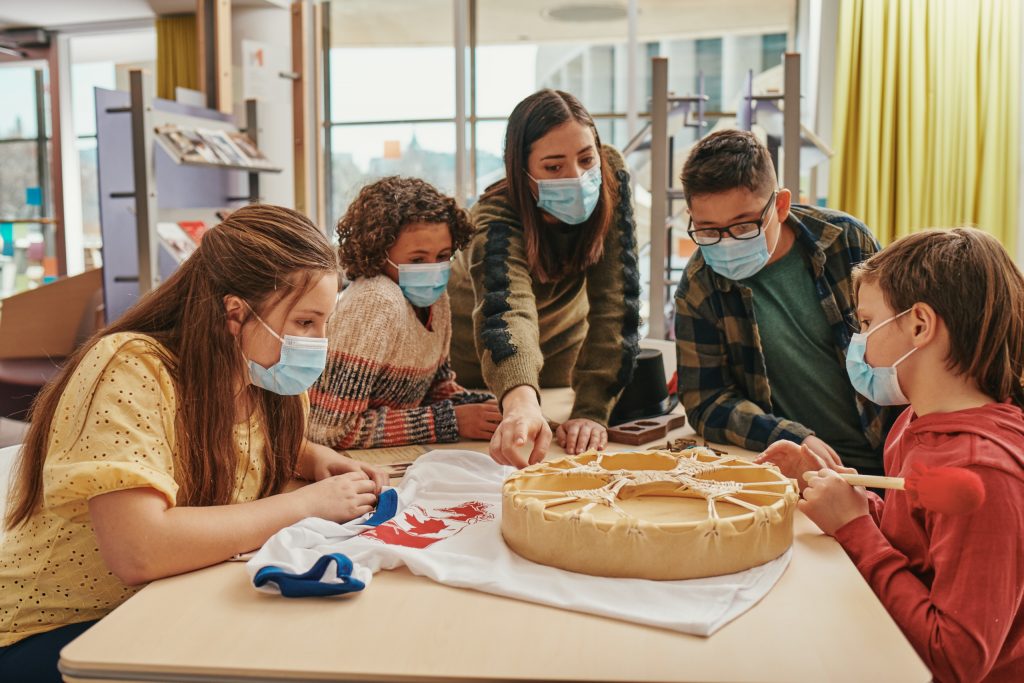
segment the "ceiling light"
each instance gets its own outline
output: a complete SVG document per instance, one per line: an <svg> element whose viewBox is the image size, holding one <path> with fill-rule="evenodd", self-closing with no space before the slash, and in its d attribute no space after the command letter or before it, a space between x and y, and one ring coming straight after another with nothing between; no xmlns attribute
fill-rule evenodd
<svg viewBox="0 0 1024 683"><path fill-rule="evenodd" d="M627 17L627 10L624 4L613 2L596 2L594 3L570 4L557 6L543 11L542 15L553 20L570 23L607 22L622 20Z"/></svg>

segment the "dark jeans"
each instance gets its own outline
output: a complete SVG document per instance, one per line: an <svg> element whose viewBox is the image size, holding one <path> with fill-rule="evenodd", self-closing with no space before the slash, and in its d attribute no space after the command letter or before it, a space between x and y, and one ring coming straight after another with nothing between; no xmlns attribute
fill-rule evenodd
<svg viewBox="0 0 1024 683"><path fill-rule="evenodd" d="M61 683L62 678L57 668L60 650L69 643L97 622L89 621L65 626L43 633L30 636L7 647L0 647L0 683Z"/></svg>

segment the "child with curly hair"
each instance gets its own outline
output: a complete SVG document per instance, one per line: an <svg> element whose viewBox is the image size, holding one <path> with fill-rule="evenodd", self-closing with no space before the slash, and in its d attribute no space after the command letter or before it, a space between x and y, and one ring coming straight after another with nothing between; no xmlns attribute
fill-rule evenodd
<svg viewBox="0 0 1024 683"><path fill-rule="evenodd" d="M457 382L449 363L451 328L449 301L446 289L453 252L466 244L473 230L465 211L429 184L416 178L388 177L364 187L337 225L340 263L351 283L341 296L328 329L329 346L327 368L311 391L310 439L333 448L364 448L489 439L502 418L491 395L466 391Z"/></svg>

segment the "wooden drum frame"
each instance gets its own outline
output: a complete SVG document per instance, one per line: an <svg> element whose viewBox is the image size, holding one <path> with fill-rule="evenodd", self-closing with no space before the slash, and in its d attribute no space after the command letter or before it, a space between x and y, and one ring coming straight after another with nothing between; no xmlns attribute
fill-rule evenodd
<svg viewBox="0 0 1024 683"><path fill-rule="evenodd" d="M531 466L510 475L503 487L502 535L511 549L528 560L572 571L599 576L675 580L730 574L761 565L782 555L792 545L794 512L798 498L796 485L771 465L759 465L730 455L717 455L706 447L693 447L677 453L665 451L589 452Z"/></svg>

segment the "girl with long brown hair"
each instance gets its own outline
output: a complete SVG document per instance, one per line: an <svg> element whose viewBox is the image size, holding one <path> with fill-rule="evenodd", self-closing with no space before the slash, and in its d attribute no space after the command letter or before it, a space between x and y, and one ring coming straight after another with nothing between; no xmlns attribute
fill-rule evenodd
<svg viewBox="0 0 1024 683"><path fill-rule="evenodd" d="M637 352L639 313L639 275L628 171L619 152L602 144L592 117L574 96L561 91L543 89L520 102L509 117L504 154L506 178L489 188L470 212L478 232L454 261L449 289L453 316L452 367L465 386L486 386L497 396L504 416L491 441L491 455L500 463L522 466L543 458L553 436L539 409L539 387L573 386L575 399L569 421L559 427L554 437L570 454L606 445L609 416L620 393L631 380Z"/></svg>
<svg viewBox="0 0 1024 683"><path fill-rule="evenodd" d="M55 663L61 646L131 596L141 583L215 564L257 547L278 530L310 515L343 522L371 511L385 475L304 438L308 403L303 392L319 377L326 354L325 327L338 293L337 256L324 235L303 215L288 209L261 204L239 209L205 235L199 248L169 279L82 347L35 400L31 425L13 475L0 558L0 678L17 671L23 680L59 680ZM315 483L289 493L282 490L295 476Z"/></svg>

